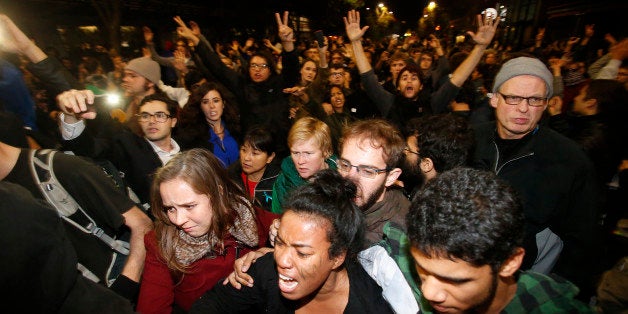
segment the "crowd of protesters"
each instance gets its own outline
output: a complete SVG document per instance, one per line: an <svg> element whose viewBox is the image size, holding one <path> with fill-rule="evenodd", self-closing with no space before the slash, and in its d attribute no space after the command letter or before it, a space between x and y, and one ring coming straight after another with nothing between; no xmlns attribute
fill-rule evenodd
<svg viewBox="0 0 628 314"><path fill-rule="evenodd" d="M214 312L260 309L273 312L316 311L425 313L459 310L521 312L536 309L521 291L524 284L545 286L537 310L613 313L628 307L626 270L628 233L628 103L628 40L597 32L594 25L585 25L581 37L548 40L545 28L538 29L532 45L516 51L493 41L500 21L482 15L464 43L445 43L434 35L371 39L356 10L344 17L345 35L318 38L298 37L291 26L288 12L275 15L277 38L250 38L245 41L212 42L197 23L174 16L175 46L159 52L151 28L141 28L145 44L135 56L124 56L98 45L71 54L39 49L46 43L34 43L5 15L0 16L0 25L9 36L1 45L0 74L0 179L20 184L19 176L31 176L25 160L28 148L66 151L112 167L127 189L110 197L125 199L106 203L115 218L100 217L113 229L130 228L132 251L114 283L102 282L116 294L85 288L122 312L133 309L143 313ZM75 298L55 299L38 291L15 301L42 300L43 311L58 312L92 309ZM98 190L83 207L97 207L111 187L108 178L86 173L84 178ZM69 263L83 264L90 246L76 244L70 235ZM20 190L2 184L0 191L20 206L34 207ZM36 199L48 199L30 182L27 187ZM489 295L464 292L465 283ZM84 284L72 277L69 292ZM70 160L56 172L71 173ZM85 188L67 189L70 195L88 192ZM250 265L250 277L239 266ZM462 221L475 224L467 230ZM261 256L274 250L273 258ZM32 267L55 266L34 263Z"/></svg>

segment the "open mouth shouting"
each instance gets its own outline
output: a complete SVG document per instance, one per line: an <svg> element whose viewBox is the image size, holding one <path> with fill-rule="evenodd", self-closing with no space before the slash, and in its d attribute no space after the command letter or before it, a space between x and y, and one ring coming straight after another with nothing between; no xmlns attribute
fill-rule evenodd
<svg viewBox="0 0 628 314"><path fill-rule="evenodd" d="M294 291L298 285L300 283L293 278L283 275L279 272L279 278L278 285L280 290L284 293L290 293Z"/></svg>

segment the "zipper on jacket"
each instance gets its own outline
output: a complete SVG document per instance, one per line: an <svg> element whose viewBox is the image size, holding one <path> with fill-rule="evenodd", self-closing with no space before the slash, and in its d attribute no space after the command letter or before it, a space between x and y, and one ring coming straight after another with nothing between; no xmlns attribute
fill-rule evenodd
<svg viewBox="0 0 628 314"><path fill-rule="evenodd" d="M527 157L533 156L535 152L531 152L525 155L519 156L515 158L511 159L507 161L498 168L496 167L499 163L499 150L497 145L495 141L493 141L493 143L496 149L496 160L494 168L495 174L498 175L501 170L502 170L504 166L511 162Z"/></svg>

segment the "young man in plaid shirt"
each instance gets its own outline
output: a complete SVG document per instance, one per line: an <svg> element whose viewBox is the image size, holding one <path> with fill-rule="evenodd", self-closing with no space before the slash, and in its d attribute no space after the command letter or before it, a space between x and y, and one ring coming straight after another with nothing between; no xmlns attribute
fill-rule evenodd
<svg viewBox="0 0 628 314"><path fill-rule="evenodd" d="M419 279L420 292L423 300L422 309L424 313L435 312L459 313L466 312L493 313L593 313L586 305L574 299L579 289L566 280L551 277L530 271L519 271L525 251L522 247L524 231L524 219L521 205L512 188L490 173L466 168L458 168L442 174L428 183L413 200L407 219L410 250Z"/></svg>

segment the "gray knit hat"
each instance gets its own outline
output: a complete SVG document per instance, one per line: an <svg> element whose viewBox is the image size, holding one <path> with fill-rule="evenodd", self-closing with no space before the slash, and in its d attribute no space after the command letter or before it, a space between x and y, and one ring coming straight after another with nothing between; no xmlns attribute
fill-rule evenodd
<svg viewBox="0 0 628 314"><path fill-rule="evenodd" d="M495 77L492 92L496 93L503 83L514 77L524 75L532 75L541 78L546 84L548 93L547 97L553 97L553 76L545 64L538 59L527 57L519 57L510 60L503 64L501 68Z"/></svg>
<svg viewBox="0 0 628 314"><path fill-rule="evenodd" d="M161 78L160 68L157 62L154 61L147 57L142 57L130 60L124 70L131 70L144 77L155 84L158 84Z"/></svg>

